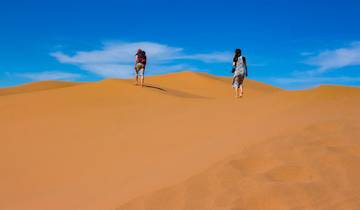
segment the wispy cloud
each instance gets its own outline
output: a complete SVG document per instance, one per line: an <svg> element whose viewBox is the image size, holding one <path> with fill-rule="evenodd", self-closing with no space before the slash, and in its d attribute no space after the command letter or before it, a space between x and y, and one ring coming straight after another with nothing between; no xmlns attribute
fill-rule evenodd
<svg viewBox="0 0 360 210"><path fill-rule="evenodd" d="M53 80L73 80L81 77L81 75L77 74L64 72L56 71L46 71L42 72L37 72L21 73L15 74L15 76L24 78L28 79L32 81L36 81Z"/></svg>
<svg viewBox="0 0 360 210"><path fill-rule="evenodd" d="M214 63L229 62L231 59L231 53L227 52L216 52L200 54L186 54L183 48L172 47L167 45L151 42L137 42L133 43L115 42L105 43L101 49L89 51L79 51L72 55L66 54L60 51L51 53L52 56L62 63L75 65L83 69L104 77L130 77L132 73L134 59L134 55L138 48L140 48L146 51L149 58L149 68L156 73L168 68L168 71L175 71L187 69L188 70L193 70L197 68L190 65L178 64L181 60L194 60L209 63ZM179 69L180 67L185 69Z"/></svg>
<svg viewBox="0 0 360 210"><path fill-rule="evenodd" d="M310 58L303 63L317 67L313 70L309 71L306 72L309 74L314 74L312 75L324 73L330 70L346 67L360 65L360 42L353 42L349 47L336 49L334 50L327 50L322 52L315 56L310 57Z"/></svg>
<svg viewBox="0 0 360 210"><path fill-rule="evenodd" d="M312 76L298 76L293 77L272 78L268 80L269 82L274 84L275 85L291 89L303 89L315 87L324 84L331 84L348 85L353 84L355 85L360 82L360 77L352 77L344 76L334 77Z"/></svg>
<svg viewBox="0 0 360 210"><path fill-rule="evenodd" d="M348 77L342 76L344 77L299 77L279 78L273 78L273 82L274 81L279 84L287 84L306 83L310 84L313 83L317 84L328 83L341 83L356 82L360 82L360 77Z"/></svg>

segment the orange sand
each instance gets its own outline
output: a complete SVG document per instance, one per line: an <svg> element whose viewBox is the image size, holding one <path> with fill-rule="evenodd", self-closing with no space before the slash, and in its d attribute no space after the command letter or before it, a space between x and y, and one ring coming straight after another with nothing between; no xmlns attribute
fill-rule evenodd
<svg viewBox="0 0 360 210"><path fill-rule="evenodd" d="M190 72L184 72L146 78L147 87L142 88L134 86L131 80L110 79L95 83L43 82L10 88L0 89L0 210L130 210L134 209L159 210L174 210L179 209L194 210L227 209L232 210L345 209L360 209L360 89L340 86L325 86L305 91L287 91L246 79L244 99L234 99L230 84L231 79Z"/></svg>

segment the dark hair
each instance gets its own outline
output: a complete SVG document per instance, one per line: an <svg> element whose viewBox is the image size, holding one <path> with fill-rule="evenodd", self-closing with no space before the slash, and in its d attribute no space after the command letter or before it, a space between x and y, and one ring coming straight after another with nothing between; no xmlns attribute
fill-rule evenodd
<svg viewBox="0 0 360 210"><path fill-rule="evenodd" d="M236 50L235 48L235 54L233 60L233 62L237 62L239 57L240 57L242 52L241 53L241 49L237 48Z"/></svg>

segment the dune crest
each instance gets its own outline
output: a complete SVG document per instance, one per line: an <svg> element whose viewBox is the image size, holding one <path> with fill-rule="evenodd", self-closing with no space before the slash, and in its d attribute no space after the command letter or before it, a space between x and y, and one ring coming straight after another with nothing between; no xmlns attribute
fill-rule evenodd
<svg viewBox="0 0 360 210"><path fill-rule="evenodd" d="M360 173L360 88L327 86L301 91L287 91L251 80L245 81L245 96L241 99L234 99L231 87L231 78L218 77L202 73L183 72L165 75L147 77L144 89L134 85L132 80L109 79L98 82L80 83L43 82L0 90L0 210L37 210L41 209L62 210L88 209L93 210L116 209L123 210L152 209L156 210L183 209L250 209L360 209Z"/></svg>
<svg viewBox="0 0 360 210"><path fill-rule="evenodd" d="M74 82L58 81L42 81L40 82L34 82L25 84L20 86L4 88L0 88L0 96L7 95L17 94L34 92L41 91L63 88L75 86L81 84L81 83Z"/></svg>

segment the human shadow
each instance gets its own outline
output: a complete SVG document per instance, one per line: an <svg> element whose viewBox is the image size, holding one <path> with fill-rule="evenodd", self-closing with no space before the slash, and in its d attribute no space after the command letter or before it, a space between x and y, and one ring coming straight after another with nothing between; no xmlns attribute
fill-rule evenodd
<svg viewBox="0 0 360 210"><path fill-rule="evenodd" d="M167 90L163 88L148 84L144 84L143 87L148 88L159 90L165 92L167 92Z"/></svg>
<svg viewBox="0 0 360 210"><path fill-rule="evenodd" d="M174 89L167 88L167 89L157 86L156 86L152 84L144 84L143 86L144 88L148 88L156 91L157 90L164 94L181 98L185 98L202 99L208 99L210 98L206 97L199 95L194 94L183 91L178 90Z"/></svg>

